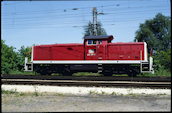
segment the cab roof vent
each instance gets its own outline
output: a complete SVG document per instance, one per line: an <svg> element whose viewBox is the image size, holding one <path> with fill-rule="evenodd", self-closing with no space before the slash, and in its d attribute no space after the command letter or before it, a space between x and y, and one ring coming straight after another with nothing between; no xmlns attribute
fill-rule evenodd
<svg viewBox="0 0 172 113"><path fill-rule="evenodd" d="M113 40L113 36L111 35L101 35L97 36L85 36L84 39L106 39L110 41Z"/></svg>

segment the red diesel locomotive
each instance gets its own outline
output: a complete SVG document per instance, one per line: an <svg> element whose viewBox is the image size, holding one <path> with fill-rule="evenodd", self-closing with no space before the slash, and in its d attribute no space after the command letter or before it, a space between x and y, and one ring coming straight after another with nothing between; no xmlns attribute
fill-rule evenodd
<svg viewBox="0 0 172 113"><path fill-rule="evenodd" d="M114 74L127 74L130 76L136 76L136 74L141 73L147 72L154 73L153 66L153 60L151 56L150 57L148 62L148 57L147 46L146 42L141 42L119 43L111 43L112 39L113 41L113 37L114 36L111 35L107 36L85 36L84 39L84 43L82 44L63 44L41 45L37 45L32 47L31 63L28 63L28 59L26 56L25 61L25 71L34 71L38 73L42 74L61 73L65 75L71 75L72 73L79 72L98 72L108 76Z"/></svg>

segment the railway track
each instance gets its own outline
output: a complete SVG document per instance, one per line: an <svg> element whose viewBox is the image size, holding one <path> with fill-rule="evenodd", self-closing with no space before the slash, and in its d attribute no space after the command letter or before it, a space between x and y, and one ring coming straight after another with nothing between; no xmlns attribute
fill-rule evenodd
<svg viewBox="0 0 172 113"><path fill-rule="evenodd" d="M1 75L1 83L4 84L17 84L38 85L44 85L63 86L95 86L114 87L140 87L159 88L171 88L171 77L164 78L156 77L116 77L115 76L111 77L103 77L93 76L89 77L73 76L49 76L31 75Z"/></svg>

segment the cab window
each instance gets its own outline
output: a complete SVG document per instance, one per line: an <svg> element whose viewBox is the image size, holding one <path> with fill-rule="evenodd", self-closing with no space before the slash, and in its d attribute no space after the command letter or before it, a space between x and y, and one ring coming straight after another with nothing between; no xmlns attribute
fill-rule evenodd
<svg viewBox="0 0 172 113"><path fill-rule="evenodd" d="M93 44L97 44L97 40L93 40Z"/></svg>
<svg viewBox="0 0 172 113"><path fill-rule="evenodd" d="M87 43L89 45L93 45L97 44L97 40L88 40Z"/></svg>
<svg viewBox="0 0 172 113"><path fill-rule="evenodd" d="M94 40L88 40L88 45L93 43L91 42Z"/></svg>
<svg viewBox="0 0 172 113"><path fill-rule="evenodd" d="M99 40L99 44L102 44L102 40Z"/></svg>

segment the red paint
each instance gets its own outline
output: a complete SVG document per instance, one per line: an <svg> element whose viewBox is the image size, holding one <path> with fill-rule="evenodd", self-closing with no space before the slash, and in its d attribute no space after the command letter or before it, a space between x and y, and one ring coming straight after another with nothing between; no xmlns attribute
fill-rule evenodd
<svg viewBox="0 0 172 113"><path fill-rule="evenodd" d="M33 60L83 60L84 58L84 48L83 44L55 44L53 45L46 45L34 46L33 56Z"/></svg>
<svg viewBox="0 0 172 113"><path fill-rule="evenodd" d="M150 55L152 58L152 50L150 50Z"/></svg>
<svg viewBox="0 0 172 113"><path fill-rule="evenodd" d="M52 61L59 60L141 60L141 57L143 61L144 59L144 42L140 42L124 43L111 43L111 39L113 39L113 37L110 37L110 42L109 39L101 39L102 43L100 45L99 41L94 45L88 45L87 43L87 39L84 40L84 44L60 44L44 45L34 46L33 55L33 60L54 60ZM141 54L141 50L142 52L142 56L140 56Z"/></svg>
<svg viewBox="0 0 172 113"><path fill-rule="evenodd" d="M141 60L141 57L143 61L144 59L144 43L142 42L136 42L138 43L132 42L134 43L114 43L108 44L108 59L111 60ZM142 52L142 58L141 55L141 50Z"/></svg>

